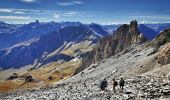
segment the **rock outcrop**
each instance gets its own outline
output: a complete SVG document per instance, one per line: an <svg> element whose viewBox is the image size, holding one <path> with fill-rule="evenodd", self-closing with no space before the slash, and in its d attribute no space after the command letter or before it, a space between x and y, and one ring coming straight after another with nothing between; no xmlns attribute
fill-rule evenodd
<svg viewBox="0 0 170 100"><path fill-rule="evenodd" d="M154 43L155 48L158 48L168 42L170 42L170 28L168 29L166 29L157 36L153 43Z"/></svg>
<svg viewBox="0 0 170 100"><path fill-rule="evenodd" d="M165 65L169 63L170 63L170 43L165 44L161 49L160 47L160 50L158 51L158 55L156 57L157 62L160 64Z"/></svg>
<svg viewBox="0 0 170 100"><path fill-rule="evenodd" d="M11 75L6 79L8 80L12 80L18 78L20 76L16 73L13 73L13 75Z"/></svg>
<svg viewBox="0 0 170 100"><path fill-rule="evenodd" d="M165 65L169 63L170 63L170 28L168 29L166 29L158 35L152 43L152 44L154 47L154 53L158 52L157 56L155 57L156 61L160 64Z"/></svg>
<svg viewBox="0 0 170 100"><path fill-rule="evenodd" d="M124 50L130 46L133 45L141 44L145 42L146 40L146 38L142 35L138 29L138 25L136 20L130 23L130 25L125 24L119 27L116 32L113 36L109 36L105 37L99 41L97 45L92 51L88 52L87 53L82 55L83 57L82 61L82 65L75 71L75 75L76 74L88 67L90 64L95 63L102 60L102 59L111 57L112 56Z"/></svg>
<svg viewBox="0 0 170 100"><path fill-rule="evenodd" d="M25 81L26 82L32 82L34 80L32 76L30 75L28 76L26 76Z"/></svg>

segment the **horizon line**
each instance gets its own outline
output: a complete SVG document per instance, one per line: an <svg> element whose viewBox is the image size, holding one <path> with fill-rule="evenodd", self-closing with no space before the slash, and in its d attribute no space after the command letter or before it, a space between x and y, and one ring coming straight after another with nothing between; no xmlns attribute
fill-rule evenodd
<svg viewBox="0 0 170 100"><path fill-rule="evenodd" d="M0 20L0 22L3 22L9 24L27 24L38 21L38 22L43 23L54 22L58 23L71 22L76 22L74 23L78 22L84 24L91 24L95 23L93 24L106 25L117 25L128 24L132 21L135 21L133 20L132 20L128 22L124 22L116 23L118 22L113 23L115 22L111 23L101 23L93 22L87 23L79 21L41 21L37 20L23 23L19 23L15 22L11 23L13 22L4 21ZM136 20L138 23L139 24L166 24L170 23L170 22L144 22L146 23L140 22Z"/></svg>

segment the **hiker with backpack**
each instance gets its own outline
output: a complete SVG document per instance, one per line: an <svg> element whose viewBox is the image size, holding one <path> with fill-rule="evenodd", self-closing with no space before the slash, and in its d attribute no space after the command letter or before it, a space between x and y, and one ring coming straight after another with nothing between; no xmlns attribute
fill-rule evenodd
<svg viewBox="0 0 170 100"><path fill-rule="evenodd" d="M123 92L125 82L123 78L121 77L120 81L119 82L120 90L121 88L122 92Z"/></svg>
<svg viewBox="0 0 170 100"><path fill-rule="evenodd" d="M116 80L114 78L112 81L113 87L113 91L116 92L116 87L118 84Z"/></svg>
<svg viewBox="0 0 170 100"><path fill-rule="evenodd" d="M108 85L108 83L106 79L102 80L102 82L100 83L100 87L102 91L105 91Z"/></svg>

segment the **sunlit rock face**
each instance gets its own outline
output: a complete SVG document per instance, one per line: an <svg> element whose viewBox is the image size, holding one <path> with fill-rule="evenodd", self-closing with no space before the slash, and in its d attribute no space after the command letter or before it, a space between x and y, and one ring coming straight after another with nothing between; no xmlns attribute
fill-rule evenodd
<svg viewBox="0 0 170 100"><path fill-rule="evenodd" d="M146 38L142 35L138 29L138 25L136 20L131 22L130 21L130 25L125 24L119 27L116 32L113 36L109 36L105 37L99 41L96 47L91 51L86 54L85 53L85 57L83 57L82 64L83 65L79 67L75 73L76 74L84 69L91 64L101 60L105 58L108 58L115 54L116 54L124 50L130 46L133 45L138 45L140 43L144 43L146 40Z"/></svg>

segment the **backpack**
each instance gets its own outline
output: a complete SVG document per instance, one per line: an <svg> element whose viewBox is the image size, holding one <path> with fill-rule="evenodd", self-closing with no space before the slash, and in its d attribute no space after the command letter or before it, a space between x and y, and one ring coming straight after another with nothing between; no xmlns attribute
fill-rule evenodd
<svg viewBox="0 0 170 100"><path fill-rule="evenodd" d="M107 81L105 80L103 80L100 85L100 87L107 87Z"/></svg>
<svg viewBox="0 0 170 100"><path fill-rule="evenodd" d="M119 83L121 85L119 86L124 86L125 82L122 78Z"/></svg>

